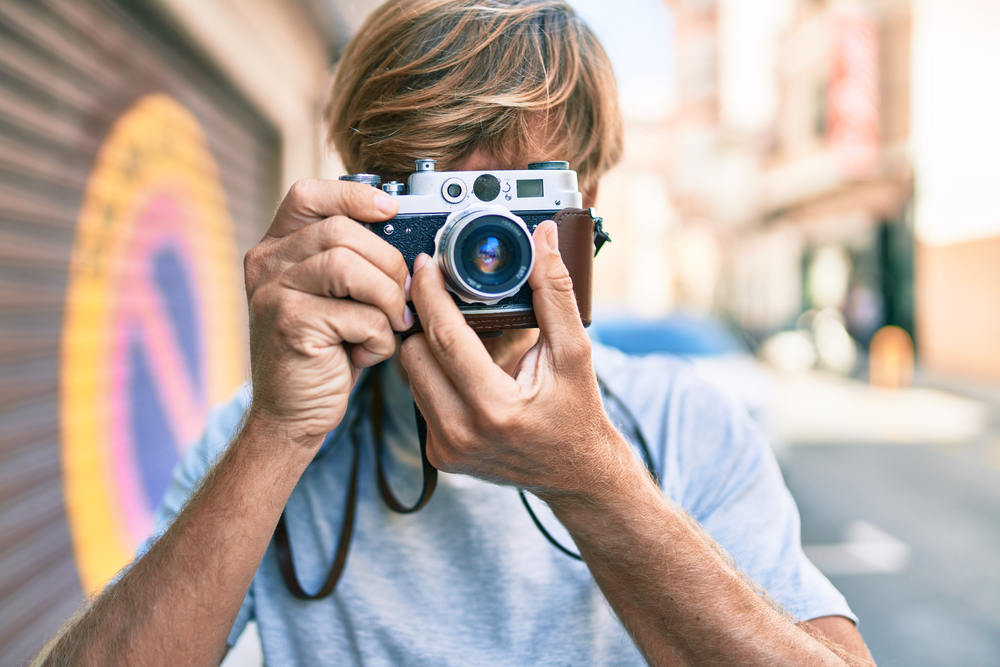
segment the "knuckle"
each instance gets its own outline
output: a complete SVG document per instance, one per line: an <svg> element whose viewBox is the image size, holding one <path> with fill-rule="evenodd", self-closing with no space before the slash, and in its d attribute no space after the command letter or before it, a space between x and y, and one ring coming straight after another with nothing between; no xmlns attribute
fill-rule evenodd
<svg viewBox="0 0 1000 667"><path fill-rule="evenodd" d="M350 295L353 282L352 277L353 273L350 269L351 263L351 252L346 248L336 247L325 251L318 259L321 271L325 273L330 279L331 295L338 298L344 298Z"/></svg>
<svg viewBox="0 0 1000 667"><path fill-rule="evenodd" d="M315 189L317 181L314 179L300 179L292 184L289 189L287 197L294 203L301 203L309 198Z"/></svg>
<svg viewBox="0 0 1000 667"><path fill-rule="evenodd" d="M429 340L436 350L445 351L453 349L457 344L461 336L462 332L460 327L465 326L464 322L460 325L454 322L441 322L429 326L426 330Z"/></svg>
<svg viewBox="0 0 1000 667"><path fill-rule="evenodd" d="M372 339L393 339L393 333L388 319L384 313L375 308L366 308L364 325Z"/></svg>
<svg viewBox="0 0 1000 667"><path fill-rule="evenodd" d="M573 283L568 271L564 265L561 264L557 267L553 268L550 277L550 284L553 290L563 293L572 293L574 290Z"/></svg>
<svg viewBox="0 0 1000 667"><path fill-rule="evenodd" d="M324 256L329 263L330 268L342 267L349 264L355 253L351 249L341 246L334 246L324 252Z"/></svg>
<svg viewBox="0 0 1000 667"><path fill-rule="evenodd" d="M343 216L338 215L324 219L318 226L318 231L321 237L321 240L326 247L332 247L336 245L351 231L351 227L356 227L358 223Z"/></svg>
<svg viewBox="0 0 1000 667"><path fill-rule="evenodd" d="M340 313L338 317L345 326L344 332L352 342L364 344L366 348L372 349L376 347L381 348L387 339L387 335L391 330L384 314L377 309L366 305L356 308L351 308Z"/></svg>
<svg viewBox="0 0 1000 667"><path fill-rule="evenodd" d="M405 303L405 298L403 293L397 284L393 283L385 290L380 292L385 301L385 306L387 313L395 313L402 310Z"/></svg>
<svg viewBox="0 0 1000 667"><path fill-rule="evenodd" d="M245 285L248 293L259 283L262 270L264 252L259 244L249 249L245 255L243 264Z"/></svg>
<svg viewBox="0 0 1000 667"><path fill-rule="evenodd" d="M259 320L267 316L272 310L273 305L272 290L265 287L254 292L251 296L249 302L249 308L251 316L255 320Z"/></svg>
<svg viewBox="0 0 1000 667"><path fill-rule="evenodd" d="M303 327L303 310L294 295L290 293L284 293L282 298L276 298L272 300L272 309L274 313L275 329L283 338L290 339L296 337Z"/></svg>

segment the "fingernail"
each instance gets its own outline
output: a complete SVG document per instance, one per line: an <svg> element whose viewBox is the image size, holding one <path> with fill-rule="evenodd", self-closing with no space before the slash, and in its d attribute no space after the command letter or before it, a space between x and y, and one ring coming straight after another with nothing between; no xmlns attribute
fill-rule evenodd
<svg viewBox="0 0 1000 667"><path fill-rule="evenodd" d="M409 301L411 300L411 296L410 291L411 293L412 276L407 275L404 287L404 295L406 300ZM416 270L416 264L413 269Z"/></svg>
<svg viewBox="0 0 1000 667"><path fill-rule="evenodd" d="M396 203L391 195L381 193L375 193L375 205L382 213L389 214L393 214L396 210Z"/></svg>
<svg viewBox="0 0 1000 667"><path fill-rule="evenodd" d="M414 317L411 310L408 306L404 306L403 320L406 327L408 329L412 327L414 323Z"/></svg>
<svg viewBox="0 0 1000 667"><path fill-rule="evenodd" d="M426 253L420 253L415 259L413 267L413 274L420 270L427 262L431 258Z"/></svg>
<svg viewBox="0 0 1000 667"><path fill-rule="evenodd" d="M550 249L558 252L559 247L558 234L558 226L553 222L552 226L550 230L547 235L547 239Z"/></svg>

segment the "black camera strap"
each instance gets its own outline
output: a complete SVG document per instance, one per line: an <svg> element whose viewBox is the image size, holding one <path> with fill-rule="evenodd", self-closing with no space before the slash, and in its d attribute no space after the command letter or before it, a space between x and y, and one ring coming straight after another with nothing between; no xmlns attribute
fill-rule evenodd
<svg viewBox="0 0 1000 667"><path fill-rule="evenodd" d="M328 596L334 589L345 567L355 520L357 504L357 485L361 447L363 442L361 431L364 412L359 405L352 419L349 432L353 451L351 471L346 498L343 522L331 569L324 584L316 594L309 594L302 588L295 570L284 512L280 516L274 534L274 540L282 576L288 589L295 597L305 600L316 600ZM383 428L384 407L378 365L367 373L359 392L359 402L363 405L366 399L370 400L372 428L374 433L376 465L380 492L384 501L391 510L403 514L413 513L424 507L431 498L436 487L438 471L429 462L426 455L426 421L414 402L414 406L422 463L423 486L419 497L413 506L405 507L395 496L384 473L383 456L384 449Z"/></svg>

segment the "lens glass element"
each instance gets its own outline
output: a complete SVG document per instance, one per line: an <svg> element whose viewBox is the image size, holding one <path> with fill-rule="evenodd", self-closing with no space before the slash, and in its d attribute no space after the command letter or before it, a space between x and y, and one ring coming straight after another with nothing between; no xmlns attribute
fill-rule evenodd
<svg viewBox="0 0 1000 667"><path fill-rule="evenodd" d="M486 292L493 292L495 288L502 286L509 282L517 271L518 266L529 259L516 236L524 236L513 223L497 216L484 216L473 222L459 236L456 252L456 264L458 271L471 286Z"/></svg>
<svg viewBox="0 0 1000 667"><path fill-rule="evenodd" d="M509 252L507 245L502 242L495 236L487 236L479 241L475 244L478 248L473 259L474 264L479 271L485 274L491 274L502 269L506 262Z"/></svg>

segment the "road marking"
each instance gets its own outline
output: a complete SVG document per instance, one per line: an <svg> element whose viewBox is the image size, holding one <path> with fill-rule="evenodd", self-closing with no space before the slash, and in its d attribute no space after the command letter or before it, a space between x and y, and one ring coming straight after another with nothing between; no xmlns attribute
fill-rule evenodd
<svg viewBox="0 0 1000 667"><path fill-rule="evenodd" d="M910 560L910 546L867 522L858 520L848 523L844 531L844 542L835 544L817 545L808 545L803 547L808 558L826 575L836 575L886 573L894 573L902 571Z"/></svg>

